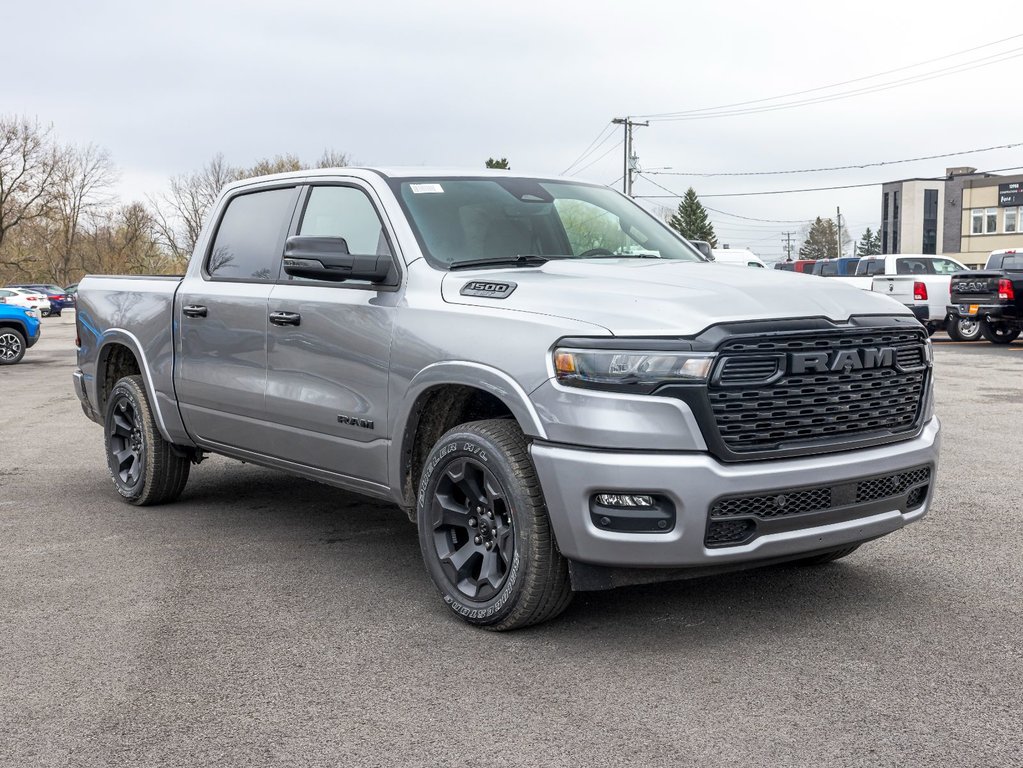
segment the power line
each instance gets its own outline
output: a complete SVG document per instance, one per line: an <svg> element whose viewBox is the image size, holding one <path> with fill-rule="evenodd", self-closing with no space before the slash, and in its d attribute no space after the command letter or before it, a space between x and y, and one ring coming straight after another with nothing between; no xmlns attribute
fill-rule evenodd
<svg viewBox="0 0 1023 768"><path fill-rule="evenodd" d="M613 125L610 120L603 128L597 136L587 147L566 169L561 172L561 175L564 175L587 156L593 150L594 152L599 141L603 137L605 142L613 132ZM607 136L603 136L607 132L610 127L612 130Z"/></svg>
<svg viewBox="0 0 1023 768"><path fill-rule="evenodd" d="M701 198L755 196L822 191L827 191L858 188L878 186L890 182L884 181L866 183L808 188L750 192L704 194ZM680 198L684 196L674 192L644 176L646 180L663 190L672 193L668 195L637 195L636 197L645 199ZM1023 169L1023 166L1018 166L981 171L977 171L977 175L990 174L1007 171ZM933 181L940 181L945 177L934 177Z"/></svg>
<svg viewBox="0 0 1023 768"><path fill-rule="evenodd" d="M779 95L752 100L696 109L673 112L646 114L638 116L656 120L671 117L718 111L768 102L818 92L873 79L900 72L905 71L970 53L1022 37L1023 34L1016 34L1008 37L920 62L884 71L831 84Z"/></svg>
<svg viewBox="0 0 1023 768"><path fill-rule="evenodd" d="M569 176L576 176L602 159L615 150L624 143L624 140L619 140L618 142L605 151L605 152L588 163L572 172Z"/></svg>
<svg viewBox="0 0 1023 768"><path fill-rule="evenodd" d="M794 108L844 99L888 90L951 75L965 72L999 63L1023 56L1023 48L1016 48L976 60L890 82L829 95L759 107L694 114L684 114L674 117L650 118L658 122L668 122L696 120L761 113Z"/></svg>
<svg viewBox="0 0 1023 768"><path fill-rule="evenodd" d="M805 187L801 189L775 189L765 192L719 192L715 194L700 194L701 198L706 197L750 197L763 194L791 194L797 192L826 192L835 189L855 189L861 187L874 187L889 183L885 181L872 181L864 184L843 184L831 187ZM637 194L636 197L642 197L648 199L656 199L664 197L673 197L677 198L682 196L675 191L670 194ZM976 175L999 173L1005 171L1019 171L1023 166L1016 166L1012 168L996 168L989 171L978 171ZM944 177L940 176L933 179L933 181L943 181ZM667 191L672 191L657 183L656 185ZM647 178L653 185L655 182Z"/></svg>
<svg viewBox="0 0 1023 768"><path fill-rule="evenodd" d="M796 174L858 169L877 167L981 153L1006 149L1011 149L1023 146L1023 142L1014 143L975 149L895 160L841 166L773 171L741 172L707 172L644 171L644 175L657 175L680 176L708 178L715 177L758 176Z"/></svg>

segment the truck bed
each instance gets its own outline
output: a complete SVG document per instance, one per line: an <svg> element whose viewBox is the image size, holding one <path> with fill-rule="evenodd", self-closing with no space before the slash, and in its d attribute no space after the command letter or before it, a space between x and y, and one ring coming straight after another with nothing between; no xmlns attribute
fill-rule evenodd
<svg viewBox="0 0 1023 768"><path fill-rule="evenodd" d="M158 419L164 427L171 426L164 420L178 421L176 404L173 397L173 303L182 276L90 276L80 281L76 317L80 347L80 359L83 376L82 385L93 408L98 408L104 398L95 385L98 366L107 364L98 354L101 341L115 337L134 350L142 365L146 387Z"/></svg>

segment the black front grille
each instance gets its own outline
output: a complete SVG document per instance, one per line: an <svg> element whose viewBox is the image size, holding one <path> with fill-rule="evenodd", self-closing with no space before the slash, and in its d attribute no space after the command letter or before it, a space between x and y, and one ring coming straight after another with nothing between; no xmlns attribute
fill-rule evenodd
<svg viewBox="0 0 1023 768"><path fill-rule="evenodd" d="M735 497L721 500L714 505L711 512L712 517L752 516L763 519L789 515L795 515L810 511L829 509L832 505L832 496L831 489L827 487L819 487L792 492L757 496Z"/></svg>
<svg viewBox="0 0 1023 768"><path fill-rule="evenodd" d="M926 498L931 478L931 468L919 467L901 472L849 481L844 483L755 494L725 497L716 501L709 510L704 544L711 549L748 543L760 535L781 530L792 530L875 514L877 502L896 501L901 512L907 512L919 506Z"/></svg>
<svg viewBox="0 0 1023 768"><path fill-rule="evenodd" d="M726 340L718 352L722 359L708 391L711 413L724 449L734 454L768 454L799 446L811 447L909 433L917 427L927 376L923 330L906 329L860 330ZM825 353L829 367L837 360L849 362L838 370L795 374L787 373L791 353ZM878 358L878 350L894 350Z"/></svg>
<svg viewBox="0 0 1023 768"><path fill-rule="evenodd" d="M856 501L860 503L867 502L899 495L911 487L919 485L928 481L930 476L930 470L926 468L920 468L902 473L893 474L861 481L857 486Z"/></svg>

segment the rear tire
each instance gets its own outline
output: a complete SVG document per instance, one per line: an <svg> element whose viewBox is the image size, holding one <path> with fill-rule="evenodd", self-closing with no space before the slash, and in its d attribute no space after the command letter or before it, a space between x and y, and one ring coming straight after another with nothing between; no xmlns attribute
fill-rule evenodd
<svg viewBox="0 0 1023 768"><path fill-rule="evenodd" d="M795 564L805 566L812 566L821 565L835 561L850 555L858 549L861 545L858 544L801 559L795 561Z"/></svg>
<svg viewBox="0 0 1023 768"><path fill-rule="evenodd" d="M978 320L971 318L962 318L952 317L948 320L947 327L947 333L952 340L958 342L970 342L979 340L981 337L981 326Z"/></svg>
<svg viewBox="0 0 1023 768"><path fill-rule="evenodd" d="M190 460L174 451L173 446L163 438L157 428L145 392L141 376L135 375L122 378L114 386L107 400L104 427L105 444L109 470L116 490L125 502L138 506L154 505L175 500L185 487L189 475Z"/></svg>
<svg viewBox="0 0 1023 768"><path fill-rule="evenodd" d="M981 332L985 339L995 344L1008 344L1018 338L1021 330L1013 328L1007 324L1003 323L991 323L986 320L980 323Z"/></svg>
<svg viewBox="0 0 1023 768"><path fill-rule="evenodd" d="M545 621L563 612L572 598L567 562L557 549L538 477L528 452L528 441L514 420L495 419L464 424L449 431L435 444L426 460L417 497L417 519L421 548L427 569L448 607L467 623L495 631L516 629Z"/></svg>
<svg viewBox="0 0 1023 768"><path fill-rule="evenodd" d="M26 348L26 341L24 336L21 332L14 328L5 327L0 329L0 365L12 365L18 363L23 358Z"/></svg>

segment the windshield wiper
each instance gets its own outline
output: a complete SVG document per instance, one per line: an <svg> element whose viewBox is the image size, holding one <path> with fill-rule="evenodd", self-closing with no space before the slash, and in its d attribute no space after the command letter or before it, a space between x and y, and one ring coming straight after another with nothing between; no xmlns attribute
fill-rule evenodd
<svg viewBox="0 0 1023 768"><path fill-rule="evenodd" d="M450 265L449 270L465 269L476 267L519 266L539 266L554 258L565 258L558 256L543 256L532 254L528 254L511 257L497 257L456 262Z"/></svg>

